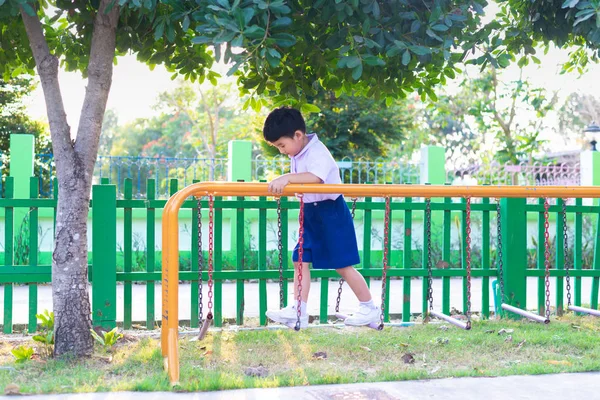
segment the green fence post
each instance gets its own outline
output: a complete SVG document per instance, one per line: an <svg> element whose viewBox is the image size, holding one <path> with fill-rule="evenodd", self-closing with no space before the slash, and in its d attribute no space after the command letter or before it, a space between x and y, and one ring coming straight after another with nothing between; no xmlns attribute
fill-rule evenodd
<svg viewBox="0 0 600 400"><path fill-rule="evenodd" d="M600 151L583 151L580 155L580 165L581 175L580 182L582 186L600 186ZM600 269L600 230L600 215L592 217L596 219L596 236L594 246L594 255L592 268L597 270ZM590 307L594 309L598 309L598 297L600 289L600 278L593 276L590 301ZM583 199L583 205L598 205L598 201L591 199ZM575 304L577 304L577 295L578 291L576 286L576 300Z"/></svg>
<svg viewBox="0 0 600 400"><path fill-rule="evenodd" d="M29 225L29 265L35 268L38 264L38 209L34 207L30 208ZM29 333L33 333L37 331L37 314L38 292L38 286L34 283L29 283L29 308L28 331ZM30 198L34 199L39 197L39 186L40 178L36 177L30 177Z"/></svg>
<svg viewBox="0 0 600 400"><path fill-rule="evenodd" d="M10 175L14 180L14 199L30 199L30 178L33 176L35 139L33 135L29 134L10 134L10 154L15 156L10 158ZM29 212L28 208L14 208L14 233L18 235L21 230L22 225ZM27 231L24 236L28 237Z"/></svg>
<svg viewBox="0 0 600 400"><path fill-rule="evenodd" d="M526 199L518 198L503 198L501 201L501 208L503 248L503 264L505 301L509 304L519 308L526 309L526 282L527 254L527 244ZM521 319L518 315L510 313L510 318Z"/></svg>
<svg viewBox="0 0 600 400"><path fill-rule="evenodd" d="M116 325L116 185L94 185L92 191L92 252L93 256L92 267L92 321L94 326L100 326L104 329L113 329Z"/></svg>
<svg viewBox="0 0 600 400"><path fill-rule="evenodd" d="M235 182L241 180L248 182L252 181L252 142L240 140L233 140L228 142L228 182Z"/></svg>
<svg viewBox="0 0 600 400"><path fill-rule="evenodd" d="M157 182L153 179L147 179L147 186L146 195L147 199L146 220L146 272L151 273L155 271L156 259L155 228L156 230L156 211L152 204L156 196L156 186ZM146 325L147 329L154 329L155 319L155 281L151 280L146 280Z"/></svg>
<svg viewBox="0 0 600 400"><path fill-rule="evenodd" d="M6 267L11 267L13 263L14 250L13 245L14 209L11 207L5 207L5 222L4 257L4 263ZM4 310L3 333L8 334L12 333L13 298L13 283L4 283ZM11 177L7 177L5 184L5 198L9 199L13 198L14 188L14 179Z"/></svg>
<svg viewBox="0 0 600 400"><path fill-rule="evenodd" d="M444 147L436 146L425 146L421 148L420 173L420 184L444 185L447 179L445 166L446 160ZM444 233L444 214L431 212L431 240L432 246L442 243L442 249L444 249L443 245ZM423 277L423 315L427 312L428 307L427 302L427 290L428 286L427 277ZM426 254L427 240L424 233L423 244L423 268L427 269ZM432 198L430 202L435 203L445 202L443 198ZM443 287L449 286L449 280L442 277ZM449 297L449 291L442 291L442 298ZM434 266L441 260L432 260ZM425 233L425 228L422 232ZM449 259L444 261L449 262ZM423 217L423 224L425 220Z"/></svg>

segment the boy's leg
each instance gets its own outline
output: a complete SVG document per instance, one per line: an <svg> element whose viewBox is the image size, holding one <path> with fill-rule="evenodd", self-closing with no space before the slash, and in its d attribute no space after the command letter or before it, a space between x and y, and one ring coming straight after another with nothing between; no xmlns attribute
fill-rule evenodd
<svg viewBox="0 0 600 400"><path fill-rule="evenodd" d="M354 267L349 266L344 268L337 269L336 271L348 284L357 297L360 302L368 302L372 300L372 296L364 278Z"/></svg>
<svg viewBox="0 0 600 400"><path fill-rule="evenodd" d="M268 310L266 316L273 321L293 327L297 320L297 314L298 276L298 267L299 263L295 262L294 265L294 297L287 307L280 310ZM302 263L302 284L301 301L302 299L300 325L303 328L308 326L308 314L306 308L306 301L307 301L310 289L310 274L309 263Z"/></svg>
<svg viewBox="0 0 600 400"><path fill-rule="evenodd" d="M344 323L347 325L357 326L370 325L372 326L380 322L381 311L379 307L374 304L371 294L365 280L359 272L354 268L350 266L336 270L350 286L360 302L359 310L351 316L345 319Z"/></svg>
<svg viewBox="0 0 600 400"><path fill-rule="evenodd" d="M304 303L307 302L310 289L311 278L309 266L309 263L302 262L302 283L301 298ZM298 262L294 262L294 302L297 302L298 294Z"/></svg>

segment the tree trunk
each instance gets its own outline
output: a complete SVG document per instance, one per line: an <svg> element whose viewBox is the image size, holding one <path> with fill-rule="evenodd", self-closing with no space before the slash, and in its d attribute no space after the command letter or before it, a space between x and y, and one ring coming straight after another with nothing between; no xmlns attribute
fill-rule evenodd
<svg viewBox="0 0 600 400"><path fill-rule="evenodd" d="M50 128L59 189L56 224L55 242L52 267L53 309L55 316L55 343L54 352L56 356L70 354L78 357L91 355L94 346L90 331L91 321L87 274L87 221L93 172L97 154L103 118L112 80L112 63L115 51L116 28L119 15L119 7L115 5L109 13L97 12L95 20L88 69L88 82L76 141L72 140L64 109L58 78L58 58L50 53L39 18L35 16L29 16L21 9L22 16L43 88ZM105 10L112 0L102 0L98 10Z"/></svg>

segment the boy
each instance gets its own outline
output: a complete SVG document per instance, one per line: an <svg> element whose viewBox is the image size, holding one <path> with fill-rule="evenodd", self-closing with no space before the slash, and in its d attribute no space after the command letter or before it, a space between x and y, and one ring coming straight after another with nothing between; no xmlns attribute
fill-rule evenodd
<svg viewBox="0 0 600 400"><path fill-rule="evenodd" d="M363 277L352 266L360 262L352 217L342 195L338 194L307 194L303 195L305 208L303 244L301 308L300 327L308 327L308 316L306 306L310 288L309 262L315 269L335 269L349 285L360 302L359 311L345 320L345 324L356 326L367 325L380 322L380 309L374 304L368 287ZM307 135L305 122L300 112L292 108L282 107L271 112L264 123L263 134L265 140L291 158L291 172L269 182L269 192L279 196L287 184L313 184L317 183L336 184L341 183L339 168L327 148L318 138L316 134ZM280 310L268 310L266 316L273 321L291 326L297 322L297 301L292 305ZM294 298L297 299L298 281L298 244L293 251L294 271Z"/></svg>

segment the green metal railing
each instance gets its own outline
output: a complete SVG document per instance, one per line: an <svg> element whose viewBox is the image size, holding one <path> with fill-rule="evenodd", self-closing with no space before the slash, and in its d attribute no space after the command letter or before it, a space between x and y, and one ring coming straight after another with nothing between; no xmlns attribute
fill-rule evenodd
<svg viewBox="0 0 600 400"><path fill-rule="evenodd" d="M93 237L89 275L93 290L92 309L94 323L108 328L116 325L116 284L122 282L124 289L124 328L131 329L133 308L132 289L135 281L146 285L146 326L151 329L156 326L155 303L155 284L162 279L155 248L156 217L167 201L153 198L154 190L148 190L148 199L132 199L132 180L125 180L123 200L117 200L115 187L111 185L94 185L92 203L92 227ZM234 281L236 286L236 324L244 324L244 291L247 280L259 280L259 325L266 325L267 281L279 279L278 267L268 268L267 261L268 248L267 235L268 220L276 220L277 201L266 197L225 199L217 197L214 203L214 250L214 319L216 326L223 326L223 285L225 281ZM38 230L39 210L52 209L55 221L57 199L38 199L38 178L31 179L30 199L13 199L13 179L8 177L5 184L5 197L0 200L0 209L4 209L4 266L0 266L0 282L4 287L3 306L4 310L3 331L9 334L13 329L13 286L24 284L29 286L28 331L36 331L37 297L38 285L51 282L51 265L40 265L38 258ZM538 277L538 311L544 310L543 203L529 205L524 198L501 199L506 294L510 304L525 307L526 277ZM388 279L403 279L401 294L392 292L387 284L385 321L389 321L390 302L402 305L402 322L409 322L414 314L419 314L427 310L427 238L424 231L412 231L425 211L425 203L420 199L394 198L391 204L392 227L400 224L403 234L402 257L388 271ZM570 274L573 278L574 304L581 305L582 277L592 277L590 308L597 308L600 277L600 206L582 206L581 198L567 207L568 219L574 233L574 262ZM441 248L441 259L447 262L457 250L452 247L452 228L460 230L459 263L454 269L439 265L432 274L442 281L442 292L435 295L442 298L442 313L450 314L450 278L462 278L463 310L466 309L466 204L453 202L451 198L435 199L431 206L434 226L441 231L440 239L434 239ZM473 278L482 280L482 291L472 296L481 296L481 316L487 319L490 315L490 300L494 301L494 294L489 292L490 280L498 277L495 265L495 235L489 234L493 229L490 218L496 215L496 203L485 198L472 204L472 214L480 216L481 236L481 254L478 267L472 270ZM381 266L375 264L377 250L372 250L371 239L375 221L382 219L385 206L383 202L367 198L357 203L357 220L362 223L363 236L361 264L358 269L369 283L382 276ZM198 327L198 254L196 201L190 198L181 208L190 210L191 242L191 270L179 272L180 280L191 282L191 327ZM144 212L146 222L146 266L144 271L135 271L132 259L133 237L133 214L136 209ZM28 257L26 265L15 265L15 208L29 209ZM257 268L250 269L246 262L245 216L257 212L258 228ZM232 228L235 239L235 270L223 269L223 232L224 212L232 212ZM318 281L321 290L319 320L324 324L329 316L328 292L331 279L340 279L335 270L312 270L312 277ZM583 214L588 214L596 219L593 265L583 266ZM537 217L538 229L537 268L527 269L527 215ZM565 275L561 241L556 240L556 262L550 273L557 283L556 306L560 312L564 303L563 283ZM282 238L288 238L288 216L293 218L299 207L299 202L283 198L282 203ZM123 242L124 260L123 271L117 271L117 250L116 235L117 215L123 213ZM562 238L562 199L549 208L557 237ZM421 304L410 303L413 278L423 279ZM293 280L293 271L290 267L287 240L283 240L283 267L285 280ZM412 240L422 234L422 250L416 249ZM170 194L177 192L177 181L171 180ZM156 186L154 180L147 180L148 189ZM203 210L208 206L207 201L202 201ZM209 278L205 269L203 280ZM453 222L459 217L459 227ZM284 298L288 297L286 284Z"/></svg>

